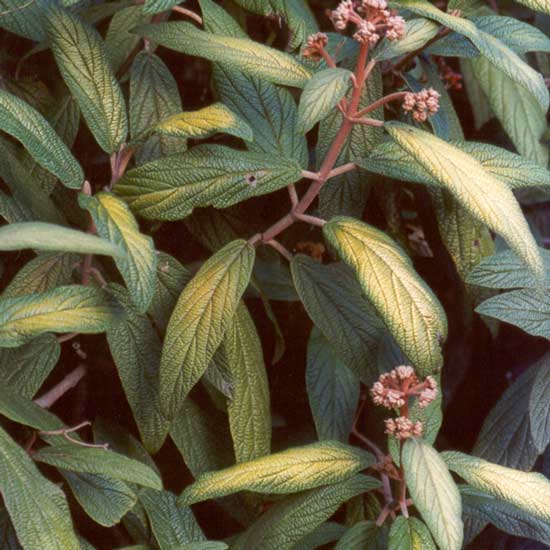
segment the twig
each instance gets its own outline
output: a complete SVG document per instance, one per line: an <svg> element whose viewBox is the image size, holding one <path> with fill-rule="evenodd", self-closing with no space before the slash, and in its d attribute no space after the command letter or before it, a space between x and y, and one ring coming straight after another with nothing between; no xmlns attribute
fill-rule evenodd
<svg viewBox="0 0 550 550"><path fill-rule="evenodd" d="M266 243L274 248L290 262L292 261L293 257L292 253L285 247L279 242L273 239Z"/></svg>
<svg viewBox="0 0 550 550"><path fill-rule="evenodd" d="M358 112L356 113L354 118L359 118L379 108L387 103L394 101L401 100L405 97L408 92L395 92L379 99Z"/></svg>
<svg viewBox="0 0 550 550"><path fill-rule="evenodd" d="M77 445L90 448L101 448L107 450L109 445L108 443L98 444L94 444L81 441L74 438L69 435L70 433L75 432L84 427L92 425L90 421L84 421L79 424L73 427L64 428L55 430L43 430L38 432L39 435L62 435L66 439L71 442Z"/></svg>
<svg viewBox="0 0 550 550"><path fill-rule="evenodd" d="M327 223L324 219L309 215L303 214L301 214L293 212L293 215L296 220L301 221L305 223L308 223L315 226L322 227Z"/></svg>
<svg viewBox="0 0 550 550"><path fill-rule="evenodd" d="M353 162L350 162L335 168L330 171L327 177L327 179L329 179L340 175L346 173L355 169L357 165Z"/></svg>
<svg viewBox="0 0 550 550"><path fill-rule="evenodd" d="M358 124L377 127L381 127L385 126L383 121L369 118L360 118L350 117L349 120L354 124Z"/></svg>
<svg viewBox="0 0 550 550"><path fill-rule="evenodd" d="M381 526L389 515L393 513L393 502L391 503L386 503L384 507L378 517L376 521L376 525L379 527Z"/></svg>
<svg viewBox="0 0 550 550"><path fill-rule="evenodd" d="M180 6L175 6L171 8L173 12L179 13L192 19L201 25L203 24L203 20L202 19L199 15L192 11L188 9L184 8Z"/></svg>
<svg viewBox="0 0 550 550"><path fill-rule="evenodd" d="M1 17L15 13L21 11L25 9L37 1L38 0L29 0L29 1L22 5L12 9L1 12L0 13L0 17Z"/></svg>
<svg viewBox="0 0 550 550"><path fill-rule="evenodd" d="M86 375L86 367L81 363L77 368L72 371L62 380L42 396L33 401L42 408L49 408L68 391L77 385L80 380Z"/></svg>
<svg viewBox="0 0 550 550"><path fill-rule="evenodd" d="M301 173L302 177L308 179L318 181L320 177L319 174L320 173L304 170L302 170Z"/></svg>
<svg viewBox="0 0 550 550"><path fill-rule="evenodd" d="M298 204L299 200L299 198L294 184L291 184L287 186L287 187L292 207L294 208Z"/></svg>
<svg viewBox="0 0 550 550"><path fill-rule="evenodd" d="M81 333L73 332L71 333L62 334L56 337L56 339L58 343L62 343L70 340L78 336Z"/></svg>

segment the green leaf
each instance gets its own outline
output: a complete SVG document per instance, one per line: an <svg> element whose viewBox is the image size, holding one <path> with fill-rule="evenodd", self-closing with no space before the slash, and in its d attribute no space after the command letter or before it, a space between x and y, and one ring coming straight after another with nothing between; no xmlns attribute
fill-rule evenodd
<svg viewBox="0 0 550 550"><path fill-rule="evenodd" d="M356 523L351 527L347 531L341 538L335 546L335 550L361 550L365 548L375 548L375 542L379 528L374 521L367 521L363 520Z"/></svg>
<svg viewBox="0 0 550 550"><path fill-rule="evenodd" d="M510 246L525 262L536 277L543 279L542 260L525 219L517 202L508 187L489 173L477 160L450 144L424 131L399 123L387 123L386 128L393 139L408 153L416 157L417 161L475 217L504 238Z"/></svg>
<svg viewBox="0 0 550 550"><path fill-rule="evenodd" d="M296 255L291 263L291 270L295 286L308 314L341 359L366 384L372 383L373 378L377 376L376 361L380 338L385 330L385 326L378 316L372 305L365 297L353 273L344 264L335 264L323 265L304 255Z"/></svg>
<svg viewBox="0 0 550 550"><path fill-rule="evenodd" d="M348 441L359 399L360 384L357 377L336 355L328 342L318 329L313 328L308 342L306 374L306 386L309 402L319 440L335 439L344 442Z"/></svg>
<svg viewBox="0 0 550 550"><path fill-rule="evenodd" d="M55 7L49 13L47 19L47 32L53 54L62 76L69 89L75 98L88 125L97 142L105 152L110 153L117 151L126 138L127 132L126 108L120 87L109 64L102 39L97 31L70 12Z"/></svg>
<svg viewBox="0 0 550 550"><path fill-rule="evenodd" d="M467 520L471 519L478 521L491 523L499 529L512 535L536 540L545 545L550 538L550 522L544 521L514 506L468 486L462 486L461 491L463 512Z"/></svg>
<svg viewBox="0 0 550 550"><path fill-rule="evenodd" d="M106 331L117 317L122 313L119 305L110 295L100 288L72 285L74 286L62 286L52 290L27 296L12 298L0 298L0 347L17 347L33 337L46 332L63 332L98 333Z"/></svg>
<svg viewBox="0 0 550 550"><path fill-rule="evenodd" d="M135 32L168 48L193 56L203 57L212 61L222 63L233 69L262 78L274 83L302 88L312 75L309 69L297 61L290 55L248 39L214 35L198 29L190 23L182 22L168 22L157 24L140 26Z"/></svg>
<svg viewBox="0 0 550 550"><path fill-rule="evenodd" d="M17 348L0 348L0 376L4 384L22 396L32 398L40 388L59 360L61 349L59 344L53 335L46 334L38 337Z"/></svg>
<svg viewBox="0 0 550 550"><path fill-rule="evenodd" d="M21 222L7 225L0 228L0 250L7 251L31 248L38 250L76 252L87 254L101 254L115 257L122 256L125 252L115 244L87 233L52 224L41 222Z"/></svg>
<svg viewBox="0 0 550 550"><path fill-rule="evenodd" d="M473 22L444 12L440 10L425 0L399 0L399 6L415 13L434 20L470 39L486 59L527 91L533 94L544 111L548 110L549 95L542 76L533 69L511 50L500 41L491 35L477 28Z"/></svg>
<svg viewBox="0 0 550 550"><path fill-rule="evenodd" d="M137 500L136 496L127 484L117 479L91 474L72 472L61 469L59 471L71 489L75 498L89 516L97 523L103 526L110 527L116 525L127 512L133 508Z"/></svg>
<svg viewBox="0 0 550 550"><path fill-rule="evenodd" d="M269 454L271 439L271 424L270 401L268 381L263 358L262 346L253 321L245 305L241 303L237 309L233 321L227 330L224 340L224 348L227 355L227 359L232 382L232 396L228 403L228 413L231 432L234 444L236 462L245 462Z"/></svg>
<svg viewBox="0 0 550 550"><path fill-rule="evenodd" d="M510 250L505 250L484 259L468 274L467 281L468 283L489 288L503 289L533 287L537 286L537 282L529 271L525 270L523 262ZM545 271L545 288L550 288L550 252L539 247L539 252L543 260Z"/></svg>
<svg viewBox="0 0 550 550"><path fill-rule="evenodd" d="M495 464L476 457L457 452L443 452L442 456L448 467L474 487L510 504L514 505L536 517L546 520L550 520L550 502L548 498L550 491L550 481L540 473L529 473Z"/></svg>
<svg viewBox="0 0 550 550"><path fill-rule="evenodd" d="M529 403L533 385L537 372L536 368L529 368L505 391L484 422L473 450L473 454L490 461L512 468L516 468L527 471L531 469L535 463L538 453L532 437L529 416Z"/></svg>
<svg viewBox="0 0 550 550"><path fill-rule="evenodd" d="M422 376L432 373L442 366L441 346L447 335L447 326L445 312L436 297L414 270L410 259L398 245L382 231L352 218L335 217L323 227L323 232L327 240L336 250L343 260L354 270L363 291L376 308L400 347L418 369Z"/></svg>
<svg viewBox="0 0 550 550"><path fill-rule="evenodd" d="M226 331L237 308L239 301L249 282L255 256L255 250L243 240L236 240L227 245L206 261L181 294L169 322L163 348L160 369L160 391L162 412L169 418L173 418L187 395L207 368Z"/></svg>
<svg viewBox="0 0 550 550"><path fill-rule="evenodd" d="M550 443L550 357L547 353L539 360L533 368L537 369L537 374L531 392L529 407L531 432L534 442L540 453L543 453Z"/></svg>
<svg viewBox="0 0 550 550"><path fill-rule="evenodd" d="M373 58L379 61L391 59L407 53L421 49L424 45L438 33L439 26L435 23L427 19L419 18L406 20L406 33L402 39L391 41L385 38L373 52Z"/></svg>
<svg viewBox="0 0 550 550"><path fill-rule="evenodd" d="M203 541L205 537L189 507L176 507L176 496L168 491L155 491L151 489L142 489L139 494L139 498L145 509L150 522L153 532L161 550L170 550L193 541Z"/></svg>
<svg viewBox="0 0 550 550"><path fill-rule="evenodd" d="M47 121L39 112L17 97L8 92L0 90L0 129L14 137L23 144L25 148L38 164L56 176L66 186L70 188L80 188L84 181L84 175L82 169L70 151Z"/></svg>
<svg viewBox="0 0 550 550"><path fill-rule="evenodd" d="M215 103L199 110L179 113L161 121L154 127L153 131L160 135L199 139L205 138L219 132L224 133L238 137L248 141L253 141L253 132L249 125L222 103Z"/></svg>
<svg viewBox="0 0 550 550"><path fill-rule="evenodd" d="M0 18L0 26L13 33L35 41L41 41L44 37L44 31L41 19L43 16L43 4L35 2L30 3L19 0L1 0L0 5L0 11L2 15Z"/></svg>
<svg viewBox="0 0 550 550"><path fill-rule="evenodd" d="M177 84L169 69L159 57L147 51L143 51L136 56L130 71L130 98L129 102L130 134L134 139L162 120L170 116L182 112L182 107ZM136 158L139 164L161 157L180 152L186 150L186 141L179 138L175 138L153 135L136 149Z"/></svg>
<svg viewBox="0 0 550 550"><path fill-rule="evenodd" d="M278 494L293 493L328 484L334 484L349 478L358 472L373 464L374 459L368 452L334 441L326 441L294 448L233 466L219 471L202 474L193 484L185 489L178 499L179 505L187 505L245 490L261 493L265 492Z"/></svg>
<svg viewBox="0 0 550 550"><path fill-rule="evenodd" d="M435 546L429 531L424 523L416 518L412 517L407 518L400 516L393 521L389 535L389 543L388 550L436 550Z"/></svg>
<svg viewBox="0 0 550 550"><path fill-rule="evenodd" d="M298 116L297 127L298 131L305 133L311 129L315 124L321 120L334 108L345 95L351 85L351 71L341 68L328 68L315 73L311 79L307 81L300 99L298 110Z"/></svg>
<svg viewBox="0 0 550 550"><path fill-rule="evenodd" d="M15 529L19 541L24 548L41 548L55 550L80 550L80 545L74 532L68 505L64 494L59 487L42 476L25 450L15 443L4 430L0 427L0 479L3 501Z"/></svg>
<svg viewBox="0 0 550 550"><path fill-rule="evenodd" d="M79 197L79 204L90 212L99 236L115 245L124 251L124 256L115 257L115 262L127 286L133 301L140 312L146 312L152 299L155 287L157 259L152 238L144 235L139 231L139 227L128 207L123 201L110 193L101 192L91 197L82 193Z"/></svg>
<svg viewBox="0 0 550 550"><path fill-rule="evenodd" d="M146 13L152 13L150 14L158 13L169 10L176 5L180 3L180 0L145 0L145 3L143 9Z"/></svg>
<svg viewBox="0 0 550 550"><path fill-rule="evenodd" d="M525 5L530 8L534 10L540 11L546 13L550 13L550 0L516 0L521 4Z"/></svg>
<svg viewBox="0 0 550 550"><path fill-rule="evenodd" d="M42 448L32 455L35 460L70 471L93 474L98 474L155 489L161 489L162 483L157 474L149 467L140 462L111 451L95 448L88 448L72 444L57 444L59 445Z"/></svg>
<svg viewBox="0 0 550 550"><path fill-rule="evenodd" d="M518 327L530 335L548 338L550 327L550 297L546 291L541 289L521 289L491 297L480 304L475 310L479 314L495 318Z"/></svg>
<svg viewBox="0 0 550 550"><path fill-rule="evenodd" d="M0 507L0 539L4 546L5 550L22 550L22 547L17 539L14 527L4 506Z"/></svg>
<svg viewBox="0 0 550 550"><path fill-rule="evenodd" d="M431 532L436 543L447 550L461 550L463 537L463 530L460 494L443 460L434 448L420 440L414 439L406 439L402 449L402 464L408 489L415 505Z"/></svg>
<svg viewBox="0 0 550 550"><path fill-rule="evenodd" d="M250 548L260 548L264 550L286 550L297 549L304 550L302 543L303 537L312 532L335 513L340 506L349 499L376 488L379 484L374 478L358 474L345 481L312 490L288 497L277 503L265 513L243 534L238 538L231 550L246 550Z"/></svg>
<svg viewBox="0 0 550 550"><path fill-rule="evenodd" d="M324 522L304 537L296 544L292 548L292 550L314 550L327 544L337 541L346 531L346 527L340 523L332 522Z"/></svg>
<svg viewBox="0 0 550 550"><path fill-rule="evenodd" d="M147 218L169 221L185 218L197 207L213 206L217 208L225 208L253 197L270 193L297 181L301 178L301 169L296 161L265 154L237 151L228 147L216 145L200 145L182 154L164 158L143 165L129 171L115 186L115 192L129 203L133 211Z"/></svg>
<svg viewBox="0 0 550 550"><path fill-rule="evenodd" d="M160 331L164 333L179 296L186 285L192 277L191 273L177 260L168 254L162 252L158 252L157 273L155 291L150 305L149 312Z"/></svg>
<svg viewBox="0 0 550 550"><path fill-rule="evenodd" d="M154 454L162 446L169 429L169 425L160 412L159 384L158 380L161 352L161 343L151 323L146 315L140 313L133 307L128 295L122 287L111 285L110 289L125 309L125 316L114 322L107 332L107 341L128 401L145 447Z"/></svg>

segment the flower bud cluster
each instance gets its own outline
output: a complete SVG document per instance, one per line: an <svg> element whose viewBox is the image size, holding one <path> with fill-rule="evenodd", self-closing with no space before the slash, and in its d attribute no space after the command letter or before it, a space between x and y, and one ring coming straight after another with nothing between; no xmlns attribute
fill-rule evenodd
<svg viewBox="0 0 550 550"><path fill-rule="evenodd" d="M340 31L345 30L350 23L356 26L356 31L353 36L356 41L373 47L384 37L391 41L400 39L405 36L406 28L404 19L388 8L386 0L343 0L329 15L336 29Z"/></svg>
<svg viewBox="0 0 550 550"><path fill-rule="evenodd" d="M306 46L303 51L302 55L305 57L308 57L318 62L322 57L321 52L326 46L328 43L328 38L326 34L321 32L318 32L308 37Z"/></svg>
<svg viewBox="0 0 550 550"><path fill-rule="evenodd" d="M399 440L406 439L412 437L420 437L423 432L423 424L419 421L414 422L405 416L401 416L394 419L385 419L385 434L394 435Z"/></svg>
<svg viewBox="0 0 550 550"><path fill-rule="evenodd" d="M404 111L411 112L413 119L419 122L423 122L427 120L428 117L436 113L439 109L439 102L440 94L432 88L428 88L416 93L409 92L405 95L402 107Z"/></svg>

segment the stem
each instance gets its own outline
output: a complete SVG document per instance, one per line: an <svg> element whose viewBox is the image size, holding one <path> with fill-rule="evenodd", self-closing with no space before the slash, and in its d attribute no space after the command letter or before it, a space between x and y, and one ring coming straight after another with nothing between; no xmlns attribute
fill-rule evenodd
<svg viewBox="0 0 550 550"><path fill-rule="evenodd" d="M313 216L310 215L293 213L294 218L299 221L305 222L318 227L323 227L327 222L326 220Z"/></svg>
<svg viewBox="0 0 550 550"><path fill-rule="evenodd" d="M317 181L319 180L319 174L316 172L315 172L304 170L301 171L301 176L304 178Z"/></svg>
<svg viewBox="0 0 550 550"><path fill-rule="evenodd" d="M58 343L62 343L70 340L78 336L79 336L80 333L73 332L71 333L62 334L56 337L56 339Z"/></svg>
<svg viewBox="0 0 550 550"><path fill-rule="evenodd" d="M382 127L384 126L384 122L379 120L368 118L350 118L349 120L354 124L358 124L371 126L378 127Z"/></svg>
<svg viewBox="0 0 550 550"><path fill-rule="evenodd" d="M353 170L356 168L356 164L354 162L350 162L333 169L328 173L327 179L330 179Z"/></svg>
<svg viewBox="0 0 550 550"><path fill-rule="evenodd" d="M192 11L188 9L184 8L180 6L174 6L173 8L172 6L172 11L183 15L192 19L199 24L202 25L203 21L201 17L199 15Z"/></svg>
<svg viewBox="0 0 550 550"><path fill-rule="evenodd" d="M351 433L358 439L373 451L379 461L383 461L385 457L384 453L381 450L376 444L371 441L354 427L353 426Z"/></svg>
<svg viewBox="0 0 550 550"><path fill-rule="evenodd" d="M318 48L318 52L326 63L329 68L334 68L337 66L332 58L328 53L325 48L321 46L321 47Z"/></svg>
<svg viewBox="0 0 550 550"><path fill-rule="evenodd" d="M402 100L408 92L395 92L379 99L363 109L357 113L354 118L358 118L377 109L387 103L398 100Z"/></svg>
<svg viewBox="0 0 550 550"><path fill-rule="evenodd" d="M265 243L271 246L276 250L290 262L292 261L293 257L292 253L287 249L279 242L273 239Z"/></svg>
<svg viewBox="0 0 550 550"><path fill-rule="evenodd" d="M62 380L42 396L33 401L42 408L49 408L68 391L77 385L80 380L86 375L86 367L82 364L72 371Z"/></svg>
<svg viewBox="0 0 550 550"><path fill-rule="evenodd" d="M66 439L71 442L80 446L92 448L101 448L107 450L108 448L108 443L100 444L94 444L88 443L75 439L68 434L77 431L82 428L91 425L91 421L84 421L79 424L73 427L59 429L57 430L50 430L38 431L39 435L62 435Z"/></svg>
<svg viewBox="0 0 550 550"><path fill-rule="evenodd" d="M292 207L296 207L299 201L299 198L294 184L291 184L287 186Z"/></svg>

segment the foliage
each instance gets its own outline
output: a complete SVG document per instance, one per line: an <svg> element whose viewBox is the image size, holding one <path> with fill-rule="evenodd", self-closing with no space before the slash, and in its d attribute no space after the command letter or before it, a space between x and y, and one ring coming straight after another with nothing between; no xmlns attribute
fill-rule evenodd
<svg viewBox="0 0 550 550"><path fill-rule="evenodd" d="M547 543L550 537L550 298L549 152L550 2L542 0L492 1L362 0L236 0L183 2L171 0L0 0L0 541L11 550L102 548L276 550L377 548L395 550L505 547L507 536Z"/></svg>

